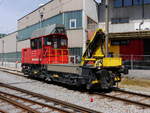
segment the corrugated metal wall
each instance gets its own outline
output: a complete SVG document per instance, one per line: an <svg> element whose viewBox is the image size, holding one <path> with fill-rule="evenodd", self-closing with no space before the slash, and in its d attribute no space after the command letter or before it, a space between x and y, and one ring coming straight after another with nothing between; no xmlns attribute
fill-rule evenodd
<svg viewBox="0 0 150 113"><path fill-rule="evenodd" d="M18 31L18 40L21 40L19 41L24 40L30 38L32 34L32 32L40 28L40 23L37 23L37 24L30 26L22 30ZM49 19L45 20L41 23L41 26L44 27L48 25L54 24L54 23L58 24L62 24L62 14L60 14L58 15L53 17Z"/></svg>
<svg viewBox="0 0 150 113"><path fill-rule="evenodd" d="M140 55L144 55L144 43L142 39L141 40L139 39L135 40L131 40L130 39L129 44L125 45L121 45L120 48L120 54L123 55L123 56L124 61L125 60L129 60L130 58L131 60L130 55ZM124 55L129 55L129 56L124 56Z"/></svg>
<svg viewBox="0 0 150 113"><path fill-rule="evenodd" d="M21 59L21 52L16 52L18 53L14 52L10 52L12 53L3 53L5 54L1 53L0 54L0 61L13 62L22 60ZM4 59L4 60L3 61L3 59Z"/></svg>
<svg viewBox="0 0 150 113"><path fill-rule="evenodd" d="M81 28L82 26L82 11L71 11L73 12L68 12L64 13L64 22L66 30L67 29L71 29L69 27L70 19L76 19L77 24L76 22L76 24L77 28Z"/></svg>
<svg viewBox="0 0 150 113"><path fill-rule="evenodd" d="M63 14L60 14L45 20L43 20L41 26L43 27L53 24L62 24L64 23L67 30L68 28L69 30L69 25L70 19L76 19L77 28L82 28L82 11L71 11L73 12L68 12L64 13L64 17L63 16ZM30 38L33 31L40 28L40 22L38 23L33 25L19 31L18 32L18 39L19 41L24 40ZM64 18L64 22L63 22L63 18Z"/></svg>
<svg viewBox="0 0 150 113"><path fill-rule="evenodd" d="M69 48L69 55L74 56L82 56L82 48L77 47L75 48Z"/></svg>

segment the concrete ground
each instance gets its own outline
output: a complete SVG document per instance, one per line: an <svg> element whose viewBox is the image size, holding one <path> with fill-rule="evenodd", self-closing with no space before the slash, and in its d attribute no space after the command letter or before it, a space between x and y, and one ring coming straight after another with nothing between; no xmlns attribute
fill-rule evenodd
<svg viewBox="0 0 150 113"><path fill-rule="evenodd" d="M135 78L149 79L150 79L150 70L129 70L129 74L125 75L123 75L124 77Z"/></svg>

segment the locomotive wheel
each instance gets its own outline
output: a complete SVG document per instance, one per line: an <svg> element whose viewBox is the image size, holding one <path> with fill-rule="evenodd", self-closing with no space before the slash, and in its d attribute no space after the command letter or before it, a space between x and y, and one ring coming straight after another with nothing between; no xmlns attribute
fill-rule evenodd
<svg viewBox="0 0 150 113"><path fill-rule="evenodd" d="M106 70L100 70L102 71L98 71L97 74L99 77L98 78L100 79L101 83L101 88L104 89L110 89L113 85L114 81L113 83L113 78L112 78L110 73Z"/></svg>
<svg viewBox="0 0 150 113"><path fill-rule="evenodd" d="M86 85L86 89L89 91L92 91L90 90L94 87L92 87L93 85L92 86L91 81L96 79L96 78L92 71L91 70L88 74L89 79Z"/></svg>

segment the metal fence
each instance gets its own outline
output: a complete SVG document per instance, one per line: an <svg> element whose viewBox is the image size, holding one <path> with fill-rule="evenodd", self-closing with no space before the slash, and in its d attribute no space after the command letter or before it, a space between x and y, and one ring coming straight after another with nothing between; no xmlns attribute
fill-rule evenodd
<svg viewBox="0 0 150 113"><path fill-rule="evenodd" d="M150 68L150 55L118 55L114 54L113 57L122 57L124 66L128 68L129 69L142 69L147 70L145 69L149 70ZM20 65L21 61L21 58L0 58L0 66L4 66L13 67L11 66L18 67L16 66ZM69 63L72 64L79 64L81 61L81 56L69 56Z"/></svg>
<svg viewBox="0 0 150 113"><path fill-rule="evenodd" d="M121 57L123 60L123 65L129 69L133 70L134 69L141 69L146 70L150 69L150 55L119 55L115 54L110 56L117 57ZM72 64L77 64L81 62L81 57L77 56L70 56L70 62L74 63Z"/></svg>
<svg viewBox="0 0 150 113"><path fill-rule="evenodd" d="M121 55L121 56L123 59L123 63L127 68L132 69L150 69L150 55Z"/></svg>
<svg viewBox="0 0 150 113"><path fill-rule="evenodd" d="M15 61L20 62L21 60L21 58L0 58L0 62L17 62Z"/></svg>
<svg viewBox="0 0 150 113"><path fill-rule="evenodd" d="M4 67L17 68L21 68L21 58L0 58L0 66Z"/></svg>

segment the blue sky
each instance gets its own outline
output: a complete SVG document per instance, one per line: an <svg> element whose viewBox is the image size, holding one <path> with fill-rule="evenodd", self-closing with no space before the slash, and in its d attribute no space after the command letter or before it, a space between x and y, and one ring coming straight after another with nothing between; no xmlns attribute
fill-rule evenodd
<svg viewBox="0 0 150 113"><path fill-rule="evenodd" d="M35 9L39 7L40 4L44 4L48 2L49 1L51 0L0 0L0 15L1 13L0 20L0 33L9 33L13 32L17 30L17 20L24 16L25 15L29 13ZM101 0L96 0L99 1Z"/></svg>
<svg viewBox="0 0 150 113"><path fill-rule="evenodd" d="M30 12L39 7L40 4L43 4L51 0L0 0L0 15L1 13L0 20L0 33L10 33L16 30L17 28L17 20Z"/></svg>

